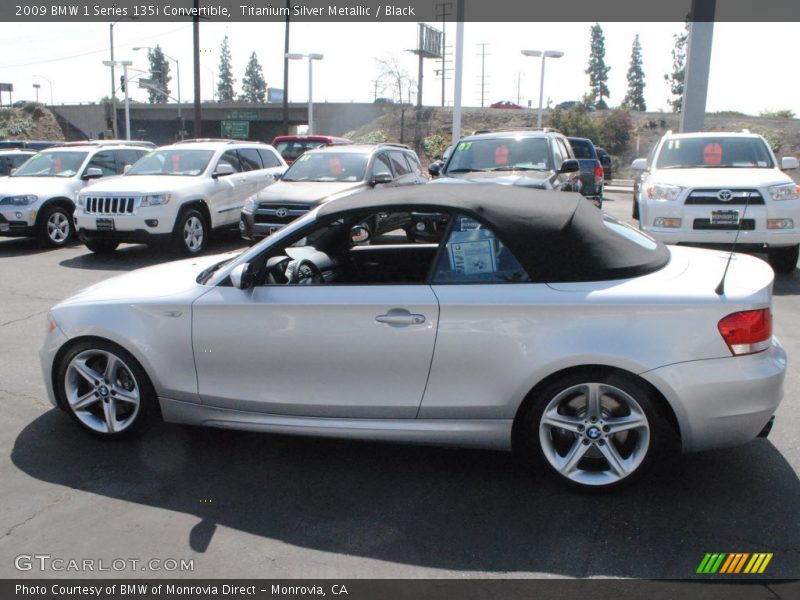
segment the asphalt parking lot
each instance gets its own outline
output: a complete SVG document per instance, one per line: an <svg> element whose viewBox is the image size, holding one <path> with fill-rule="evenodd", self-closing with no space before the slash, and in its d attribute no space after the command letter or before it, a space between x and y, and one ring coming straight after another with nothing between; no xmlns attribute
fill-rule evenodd
<svg viewBox="0 0 800 600"><path fill-rule="evenodd" d="M691 578L706 552L774 552L767 576L786 579L800 577L800 418L796 409L800 396L800 376L794 365L800 354L800 271L775 280L774 327L791 357L784 398L771 436L739 448L680 457L629 490L609 495L577 495L518 465L509 454L501 453L310 439L159 425L135 442L105 443L85 435L47 402L36 353L44 334L44 315L50 306L81 288L124 271L172 259L171 255L141 246L126 246L110 257L95 256L80 244L62 250L42 250L33 240L0 239L0 398L5 412L0 427L0 533L0 577L83 576L93 574L15 569L15 556L46 555L68 559L194 560L192 572L142 571L140 566L95 575L120 576L319 578L376 577L600 577ZM625 219L630 219L630 193L610 192L604 209ZM235 235L212 242L210 252L224 252L242 246Z"/></svg>

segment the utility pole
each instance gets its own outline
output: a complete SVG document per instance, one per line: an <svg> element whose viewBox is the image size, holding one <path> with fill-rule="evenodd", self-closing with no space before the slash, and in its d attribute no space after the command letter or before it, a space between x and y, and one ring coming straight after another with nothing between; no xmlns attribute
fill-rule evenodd
<svg viewBox="0 0 800 600"><path fill-rule="evenodd" d="M200 85L201 81L200 72L200 51L199 28L199 0L194 0L195 15L193 18L193 56L194 78L194 128L193 137L197 138L201 137L202 124L201 107L201 92Z"/></svg>
<svg viewBox="0 0 800 600"><path fill-rule="evenodd" d="M464 22L465 14L465 0L457 0L456 19L456 41L454 51L455 55L454 88L454 103L452 127L452 132L451 136L453 145L457 143L461 136L462 108L461 110L462 92L463 57Z"/></svg>
<svg viewBox="0 0 800 600"><path fill-rule="evenodd" d="M483 108L485 105L485 85L486 81L485 68L486 46L490 45L486 43L481 43L477 45L481 47L481 51L479 55L481 59L480 92L481 101L480 106Z"/></svg>
<svg viewBox="0 0 800 600"><path fill-rule="evenodd" d="M290 24L291 0L286 0L286 7L287 9L285 23L284 46L284 67L283 88L283 134L288 136L289 132L288 101L289 71Z"/></svg>
<svg viewBox="0 0 800 600"><path fill-rule="evenodd" d="M516 104L520 106L521 106L521 82L522 74L521 72L517 72L517 91Z"/></svg>
<svg viewBox="0 0 800 600"><path fill-rule="evenodd" d="M442 81L441 102L441 106L445 108L446 102L446 72L447 74L446 59L447 49L446 42L446 23L447 17L451 15L451 10L453 6L453 2L440 2L435 5L436 10L438 11L437 18L440 18L442 23L442 45L441 72Z"/></svg>

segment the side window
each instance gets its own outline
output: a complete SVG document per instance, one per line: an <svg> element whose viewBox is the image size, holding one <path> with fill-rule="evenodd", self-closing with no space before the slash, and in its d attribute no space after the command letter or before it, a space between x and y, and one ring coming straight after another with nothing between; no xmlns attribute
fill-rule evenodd
<svg viewBox="0 0 800 600"><path fill-rule="evenodd" d="M404 157L403 153L394 151L390 151L389 154L391 164L393 168L394 172L397 177L410 173L411 171Z"/></svg>
<svg viewBox="0 0 800 600"><path fill-rule="evenodd" d="M376 156L373 163L372 172L372 177L379 173L384 172L392 174L392 168L391 168L388 156L384 153L383 153Z"/></svg>
<svg viewBox="0 0 800 600"><path fill-rule="evenodd" d="M113 153L110 151L102 151L95 154L90 160L86 168L100 168L103 172L103 176L117 175L117 169L115 159Z"/></svg>
<svg viewBox="0 0 800 600"><path fill-rule="evenodd" d="M417 156L412 154L404 154L407 161L412 172L421 172L422 168Z"/></svg>
<svg viewBox="0 0 800 600"><path fill-rule="evenodd" d="M261 158L264 168L269 168L281 166L281 163L276 154L267 149L259 148L257 151Z"/></svg>
<svg viewBox="0 0 800 600"><path fill-rule="evenodd" d="M569 144L567 144L565 140L557 137L557 142L561 150L564 159L573 158L576 156L573 150ZM590 158L590 152L588 146L585 149L586 154L585 158Z"/></svg>
<svg viewBox="0 0 800 600"><path fill-rule="evenodd" d="M468 283L482 284L497 283L525 283L530 281L529 276L509 250L495 235L489 228L473 218L458 214L454 219L447 242L439 257L432 281L433 284Z"/></svg>
<svg viewBox="0 0 800 600"><path fill-rule="evenodd" d="M564 160L564 155L562 151L557 142L554 138L551 142L551 145L553 153L554 163L554 169L559 170Z"/></svg>
<svg viewBox="0 0 800 600"><path fill-rule="evenodd" d="M120 174L124 172L124 167L127 165L132 165L138 161L145 153L144 151L132 150L124 149L126 150L115 150L114 153L116 157L117 167L117 173Z"/></svg>
<svg viewBox="0 0 800 600"><path fill-rule="evenodd" d="M242 172L242 167L239 160L237 152L234 150L228 150L221 156L217 164L219 165L224 162L230 164L234 168L235 172Z"/></svg>
<svg viewBox="0 0 800 600"><path fill-rule="evenodd" d="M255 148L240 148L238 151L239 157L244 171L259 170L263 168L260 156Z"/></svg>

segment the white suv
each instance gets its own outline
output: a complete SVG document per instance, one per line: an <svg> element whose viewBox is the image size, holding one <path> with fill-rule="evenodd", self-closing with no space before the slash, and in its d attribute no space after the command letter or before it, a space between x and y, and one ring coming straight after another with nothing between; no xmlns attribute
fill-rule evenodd
<svg viewBox="0 0 800 600"><path fill-rule="evenodd" d="M641 229L662 242L673 244L690 244L730 248L738 233L737 249L748 251L767 251L770 263L777 272L792 273L797 265L800 246L800 187L782 171L799 167L795 157L782 157L780 165L763 137L745 131L741 133L709 132L678 134L667 132L647 158L634 160L631 168L644 172L635 199Z"/></svg>
<svg viewBox="0 0 800 600"><path fill-rule="evenodd" d="M272 146L260 143L225 140L187 140L149 152L124 175L112 181L100 182L88 187L79 194L75 220L79 236L90 250L100 253L114 251L120 242L152 244L161 241L171 241L180 252L191 255L202 252L206 246L210 230L238 226L240 213L245 200L273 182L286 168L286 163Z"/></svg>
<svg viewBox="0 0 800 600"><path fill-rule="evenodd" d="M74 232L73 225L74 198L76 193L94 179L121 174L126 167L134 163L150 149L156 147L148 142L131 142L108 140L102 141L68 143L61 146L50 148L33 155L9 177L0 179L0 236L23 237L38 237L42 244L51 247L60 247L70 242Z"/></svg>

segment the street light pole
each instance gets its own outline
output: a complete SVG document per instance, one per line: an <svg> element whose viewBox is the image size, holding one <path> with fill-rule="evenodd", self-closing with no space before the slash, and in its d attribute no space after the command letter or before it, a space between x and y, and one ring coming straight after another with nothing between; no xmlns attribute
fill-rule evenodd
<svg viewBox="0 0 800 600"><path fill-rule="evenodd" d="M49 89L50 95L50 105L54 106L52 81L49 79L40 75L33 75L33 77L37 78L42 79L48 82Z"/></svg>
<svg viewBox="0 0 800 600"><path fill-rule="evenodd" d="M539 103L537 121L537 127L541 129L543 118L543 91L545 71L545 60L547 57L554 58L559 58L564 56L564 52L560 51L548 50L543 51L535 50L522 50L522 54L529 57L537 57L541 56L541 67Z"/></svg>
<svg viewBox="0 0 800 600"><path fill-rule="evenodd" d="M304 58L308 58L309 68L309 80L308 113L308 127L307 134L309 135L313 133L313 95L312 91L313 75L313 67L312 65L314 60L321 60L324 58L324 54L312 53L306 54L290 53L285 55L288 60L300 60Z"/></svg>
<svg viewBox="0 0 800 600"><path fill-rule="evenodd" d="M111 81L111 94L112 118L112 137L116 140L118 137L116 112L117 108L116 89L114 47L114 41L113 30L117 20L109 24L110 48L110 57Z"/></svg>
<svg viewBox="0 0 800 600"><path fill-rule="evenodd" d="M35 88L36 100L37 105L39 102L39 94L40 84L39 84L34 83L33 86L34 90Z"/></svg>
<svg viewBox="0 0 800 600"><path fill-rule="evenodd" d="M123 70L123 80L125 91L125 99L124 104L125 110L126 132L126 140L130 140L130 113L129 90L128 67L132 65L132 61L126 60L124 61L103 61L104 65L109 67L122 66Z"/></svg>

